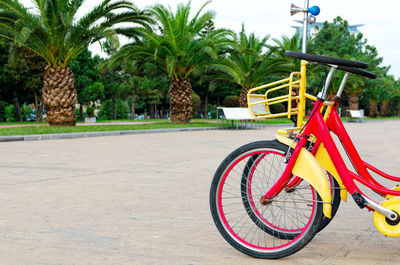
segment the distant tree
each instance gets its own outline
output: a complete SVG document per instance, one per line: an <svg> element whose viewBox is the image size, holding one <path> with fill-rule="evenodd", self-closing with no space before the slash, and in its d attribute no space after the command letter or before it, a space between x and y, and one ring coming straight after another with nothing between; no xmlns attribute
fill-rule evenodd
<svg viewBox="0 0 400 265"><path fill-rule="evenodd" d="M17 47L11 43L0 43L0 81L1 87L0 92L2 96L2 99L10 102L14 105L15 121L21 121L25 118L21 110L20 102L33 102L35 106L37 114L36 116L37 120L42 120L43 103L41 94L43 83L43 73L45 61L34 53L23 47Z"/></svg>
<svg viewBox="0 0 400 265"><path fill-rule="evenodd" d="M170 9L158 4L151 8L151 11L158 22L159 31L143 29L142 32L144 36L143 41L132 43L121 48L115 59L128 58L140 56L153 60L156 64L168 74L172 81L169 88L171 121L174 123L188 123L192 115L192 86L189 77L196 70L207 65L212 60L217 57L219 49L228 42L229 31L221 29L212 31L207 37L201 37L200 34L206 27L210 20L214 18L214 13L209 11L202 13L203 10L209 2L202 6L198 12L190 19L191 4L190 1L187 5L179 4L175 13Z"/></svg>
<svg viewBox="0 0 400 265"><path fill-rule="evenodd" d="M250 89L265 83L272 72L278 72L277 66L281 65L281 60L273 58L273 54L272 51L267 49L268 45L267 44L269 37L267 36L260 40L253 33L247 36L243 26L241 31L236 38L236 43L234 47L230 52L229 56L224 56L211 66L222 74L214 78L216 81L223 80L237 84L241 87L239 103L241 107L247 107L247 94Z"/></svg>
<svg viewBox="0 0 400 265"><path fill-rule="evenodd" d="M146 27L152 21L147 14L136 9L131 2L123 0L104 0L78 19L77 15L85 0L34 0L35 8L27 8L18 1L14 0L1 0L0 5L0 20L2 24L0 28L0 37L15 42L19 46L24 46L43 58L47 64L45 69L43 95L47 112L47 119L50 125L75 125L75 113L76 93L73 74L69 67L70 62L89 45L104 38L116 39L116 34L127 33L126 29L116 25L122 22L132 22ZM136 29L131 28L130 33Z"/></svg>
<svg viewBox="0 0 400 265"><path fill-rule="evenodd" d="M77 92L77 98L79 105L79 119L83 122L83 106L87 106L92 102L98 99L102 99L103 94L98 94L99 98L93 98L94 94L92 92L93 88L91 88L95 83L99 81L99 72L96 64L97 59L93 58L91 53L86 46L86 49L75 58L70 64L71 71L73 72L75 81L75 88Z"/></svg>
<svg viewBox="0 0 400 265"><path fill-rule="evenodd" d="M279 39L274 38L273 40L275 45L268 45L269 49L273 52L274 56L277 57L275 60L279 58L281 60L280 62L279 69L285 77L289 73L294 72L298 72L300 68L300 60L295 60L284 55L286 51L290 51L301 52L301 39L298 31L291 37L283 36Z"/></svg>
<svg viewBox="0 0 400 265"><path fill-rule="evenodd" d="M206 77L204 80L204 78L200 78L199 82L197 83L198 87L202 88L201 94L204 94L204 98L203 102L204 106L204 118L208 119L209 117L208 112L209 95L210 91L214 91L216 87L216 86L212 84L209 80L211 79L209 77L207 82L207 78L210 74L209 70L203 71L200 70L196 71L197 77L199 76ZM215 24L212 18L206 24L204 28L199 35L202 37L207 37L212 34L215 29ZM224 51L219 51L220 54L224 54Z"/></svg>
<svg viewBox="0 0 400 265"><path fill-rule="evenodd" d="M354 35L347 29L348 22L340 17L336 17L332 23L325 22L322 28L318 32L310 41L308 47L309 52L322 55L337 57L345 59L367 62L370 66L368 70L375 73L380 77L386 76L388 71L388 67L381 66L382 58L378 56L377 49L373 46L368 44L361 33ZM350 109L359 109L359 97L363 92L368 90L370 91L368 95L376 95L371 91L375 91L373 87L377 86L377 81L366 80L368 79L351 73L346 85L345 92L348 96ZM321 80L324 74L323 71L319 71L322 66L318 66L314 71L315 79ZM339 87L341 79L336 78L331 86L337 89ZM368 101L373 104L379 99L372 99ZM315 85L319 82L311 82L312 85ZM373 109L372 113L375 113L374 107ZM340 76L344 76L341 72ZM319 89L317 86L315 89Z"/></svg>
<svg viewBox="0 0 400 265"><path fill-rule="evenodd" d="M391 76L387 76L389 77L384 77L379 79L377 83L377 86L380 90L379 97L381 102L380 115L380 116L385 117L389 115L389 103L394 100L396 96L395 87L395 81L393 77Z"/></svg>
<svg viewBox="0 0 400 265"><path fill-rule="evenodd" d="M378 106L380 99L381 88L377 86L372 86L374 87L369 87L365 92L369 102L369 112L368 116L374 118L378 116Z"/></svg>
<svg viewBox="0 0 400 265"><path fill-rule="evenodd" d="M346 86L346 90L345 90L348 96L348 101L349 109L352 110L358 110L359 108L359 96L363 91L365 87L365 80L359 76L354 75L350 75L352 76L349 76L348 81Z"/></svg>

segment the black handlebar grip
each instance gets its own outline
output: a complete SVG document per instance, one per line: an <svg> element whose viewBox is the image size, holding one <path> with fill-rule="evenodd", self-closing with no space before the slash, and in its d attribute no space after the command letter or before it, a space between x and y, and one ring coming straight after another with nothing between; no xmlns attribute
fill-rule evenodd
<svg viewBox="0 0 400 265"><path fill-rule="evenodd" d="M303 59L303 60L315 62L325 64L330 64L339 66L352 67L358 68L367 69L369 65L367 63L363 62L347 60L339 58L331 57L327 56L323 56L312 54L297 52L290 51L286 51L285 56L297 59Z"/></svg>
<svg viewBox="0 0 400 265"><path fill-rule="evenodd" d="M377 75L373 73L357 68L352 67L338 66L337 65L337 69L341 70L355 74L359 75L364 76L371 79L376 79L377 77Z"/></svg>

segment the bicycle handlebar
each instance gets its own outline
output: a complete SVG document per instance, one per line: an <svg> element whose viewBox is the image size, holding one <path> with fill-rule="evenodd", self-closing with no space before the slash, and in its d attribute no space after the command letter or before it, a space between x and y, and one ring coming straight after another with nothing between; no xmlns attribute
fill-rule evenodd
<svg viewBox="0 0 400 265"><path fill-rule="evenodd" d="M337 69L352 73L359 75L364 76L371 79L376 79L377 77L377 75L373 73L357 68L351 67L341 66L337 66Z"/></svg>
<svg viewBox="0 0 400 265"><path fill-rule="evenodd" d="M364 62L352 61L333 57L316 55L314 54L302 53L300 52L286 51L284 56L291 57L297 59L303 59L307 61L311 61L324 64L329 64L348 67L354 67L359 68L366 69L370 66L368 64Z"/></svg>
<svg viewBox="0 0 400 265"><path fill-rule="evenodd" d="M347 60L333 57L316 55L315 54L301 53L302 52L285 51L285 56L297 59L302 59L307 61L318 62L316 63L335 65L339 69L348 72L364 76L373 79L377 78L376 74L360 69L359 68L367 69L369 65L367 63L363 62Z"/></svg>

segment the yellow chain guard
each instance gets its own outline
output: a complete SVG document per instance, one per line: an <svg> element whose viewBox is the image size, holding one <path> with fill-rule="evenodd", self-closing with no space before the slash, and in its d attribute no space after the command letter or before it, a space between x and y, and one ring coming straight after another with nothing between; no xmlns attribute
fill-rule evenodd
<svg viewBox="0 0 400 265"><path fill-rule="evenodd" d="M386 220L385 216L376 211L375 210L374 217L374 222L377 229L383 234L390 237L400 237L400 221L398 224L394 225L389 224ZM394 197L387 200L384 200L380 205L399 214L400 212L400 197L398 196L399 197Z"/></svg>
<svg viewBox="0 0 400 265"><path fill-rule="evenodd" d="M397 185L396 187L392 188L392 190L399 191L400 191L400 186ZM397 196L394 195L387 195L386 198L386 200Z"/></svg>

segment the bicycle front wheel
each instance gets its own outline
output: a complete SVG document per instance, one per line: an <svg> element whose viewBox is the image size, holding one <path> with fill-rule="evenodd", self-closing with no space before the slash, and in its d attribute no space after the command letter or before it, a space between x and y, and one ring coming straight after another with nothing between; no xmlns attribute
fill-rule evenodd
<svg viewBox="0 0 400 265"><path fill-rule="evenodd" d="M301 186L296 187L294 192L283 191L266 205L261 204L260 200L281 176L286 166L285 159L286 146L276 141L259 141L242 146L229 155L221 164L215 174L211 185L210 196L210 207L214 221L219 231L226 241L240 251L253 257L275 259L290 255L300 250L312 239L318 230L319 224L322 218L322 203L316 191L306 181L302 181Z"/></svg>

